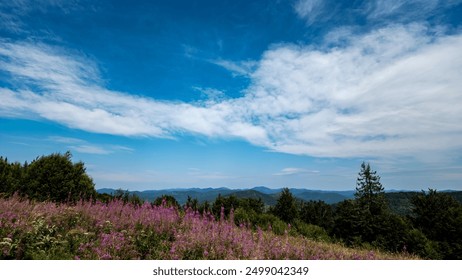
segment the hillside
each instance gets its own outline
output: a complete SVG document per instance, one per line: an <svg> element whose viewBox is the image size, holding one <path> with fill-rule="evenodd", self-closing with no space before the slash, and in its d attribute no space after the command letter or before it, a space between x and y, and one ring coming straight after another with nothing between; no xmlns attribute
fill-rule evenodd
<svg viewBox="0 0 462 280"><path fill-rule="evenodd" d="M181 214L175 209L169 207L146 204L138 207L118 200L107 203L88 202L71 205L28 201L15 196L7 199L0 197L0 213L2 213L0 235L3 241L0 253L0 259L76 259L99 260L160 259L164 260L217 259L324 259L328 260L347 259L410 259L415 258L407 254L392 254L369 250L348 248L338 244L316 241L288 233L278 235L270 231L256 230L236 225L232 219L216 220L211 216L201 216L191 210Z"/></svg>

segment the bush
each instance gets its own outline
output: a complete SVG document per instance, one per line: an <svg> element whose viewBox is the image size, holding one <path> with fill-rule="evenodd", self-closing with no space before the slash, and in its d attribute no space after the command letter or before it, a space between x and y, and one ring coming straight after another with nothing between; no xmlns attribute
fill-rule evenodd
<svg viewBox="0 0 462 280"><path fill-rule="evenodd" d="M413 229L409 231L407 238L406 249L409 253L418 255L423 258L430 259L441 259L441 255L439 254L437 249L438 245L437 243L428 239L419 229Z"/></svg>
<svg viewBox="0 0 462 280"><path fill-rule="evenodd" d="M272 214L267 213L263 213L265 214L256 215L254 219L254 223L255 227L258 227L262 229L267 229L272 231L276 234L281 235L283 235L288 228L288 225L276 216Z"/></svg>
<svg viewBox="0 0 462 280"><path fill-rule="evenodd" d="M298 234L313 240L329 242L330 238L326 230L323 228L319 226L305 223L304 222L300 220L296 220L293 226Z"/></svg>
<svg viewBox="0 0 462 280"><path fill-rule="evenodd" d="M248 211L243 208L237 208L234 212L234 221L236 225L241 225L254 226L256 221L256 213L253 211Z"/></svg>

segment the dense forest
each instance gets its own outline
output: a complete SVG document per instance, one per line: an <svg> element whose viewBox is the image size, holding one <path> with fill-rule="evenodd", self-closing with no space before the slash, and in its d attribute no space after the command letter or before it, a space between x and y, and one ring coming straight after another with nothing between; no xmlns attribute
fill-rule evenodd
<svg viewBox="0 0 462 280"><path fill-rule="evenodd" d="M298 236L327 243L343 244L350 247L413 255L426 259L462 259L462 203L449 194L431 189L417 193L403 193L390 197L385 191L376 172L367 163L363 163L358 174L355 197L335 204L329 204L320 200L305 201L296 198L288 188L283 189L273 206L266 205L261 198L228 196L219 195L214 201L200 201L190 196L182 206L173 196L165 195L156 199L150 203L151 207L165 207L183 215L190 212L219 221L225 219L231 219L238 228L242 227L254 232L264 231L281 236L285 235ZM118 201L124 204L141 208L148 204L135 194L120 190L112 194L101 194L96 192L94 183L88 175L82 162L73 163L71 153L55 154L39 157L29 163L9 162L7 158L0 157L0 199L6 200L18 196L29 201L43 201L60 205L77 205L84 202L89 204L102 203L108 205ZM16 219L0 215L0 239L9 244L11 232L7 233L6 224L16 223ZM406 199L405 209L391 210L393 203Z"/></svg>

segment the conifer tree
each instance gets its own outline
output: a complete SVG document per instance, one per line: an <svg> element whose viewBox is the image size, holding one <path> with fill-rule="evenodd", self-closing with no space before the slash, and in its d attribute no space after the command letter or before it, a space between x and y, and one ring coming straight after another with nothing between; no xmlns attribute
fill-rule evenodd
<svg viewBox="0 0 462 280"><path fill-rule="evenodd" d="M356 191L355 196L358 202L363 209L369 212L373 215L377 215L382 214L386 210L387 206L386 200L384 194L384 189L380 181L380 176L376 175L377 171L372 171L369 163L362 162L361 166L361 170L358 174Z"/></svg>
<svg viewBox="0 0 462 280"><path fill-rule="evenodd" d="M294 221L298 216L298 209L295 198L292 194L288 188L284 188L281 193L273 210L273 213L286 223L290 223Z"/></svg>

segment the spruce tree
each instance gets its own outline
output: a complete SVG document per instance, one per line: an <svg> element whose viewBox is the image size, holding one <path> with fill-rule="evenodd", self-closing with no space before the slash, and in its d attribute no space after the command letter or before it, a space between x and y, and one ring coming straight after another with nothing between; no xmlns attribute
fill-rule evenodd
<svg viewBox="0 0 462 280"><path fill-rule="evenodd" d="M356 199L357 208L361 216L357 222L359 229L361 240L369 243L373 243L377 246L384 246L376 243L384 243L379 239L383 239L388 227L388 220L390 219L390 215L382 184L380 182L380 176L378 176L376 171L373 171L368 163L363 162L361 165L361 169L358 174L356 191L355 195Z"/></svg>
<svg viewBox="0 0 462 280"><path fill-rule="evenodd" d="M278 199L276 204L273 209L273 213L282 220L287 223L292 223L298 216L298 209L295 197L292 194L288 188L284 188L281 193Z"/></svg>
<svg viewBox="0 0 462 280"><path fill-rule="evenodd" d="M380 176L378 176L376 171L372 171L369 163L362 162L361 166L361 170L358 174L356 191L355 196L358 202L364 210L368 211L373 215L378 215L383 213L387 209L387 205L384 193L384 189L380 181Z"/></svg>

